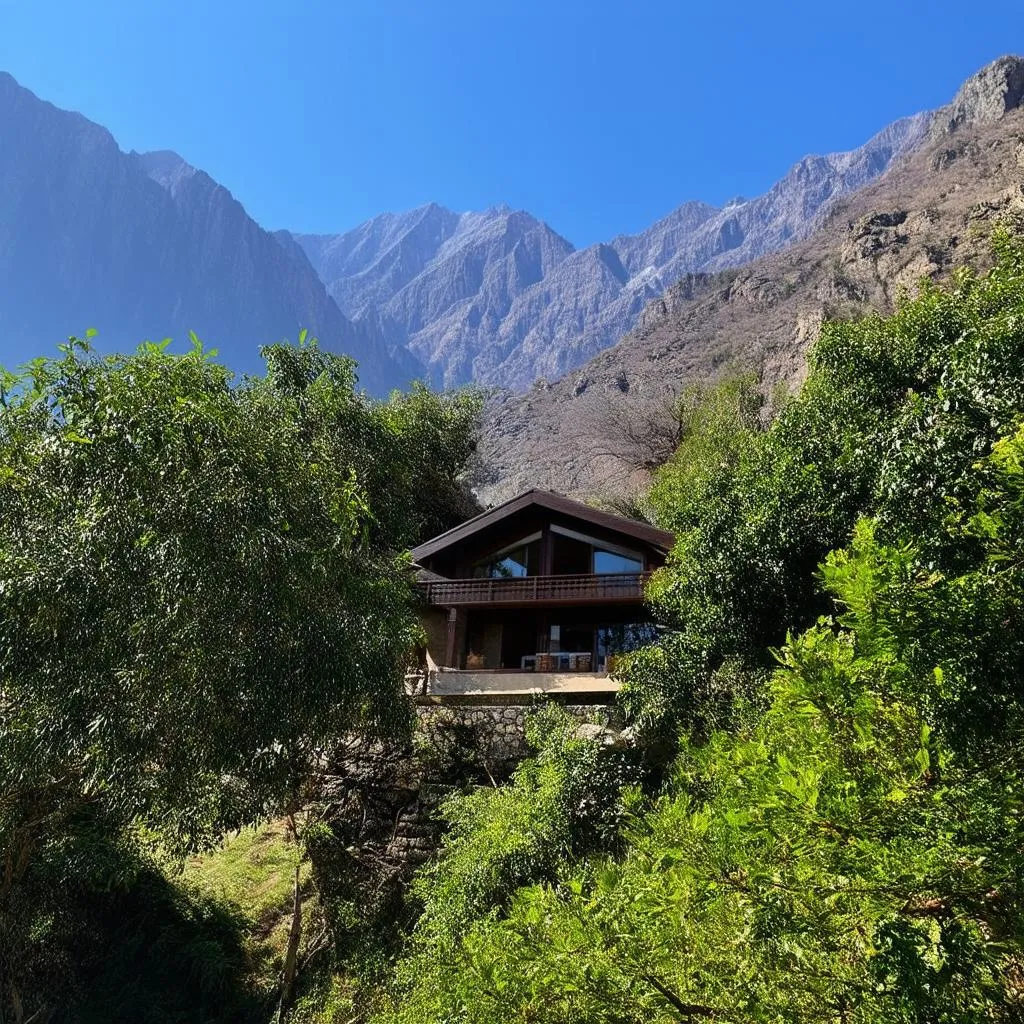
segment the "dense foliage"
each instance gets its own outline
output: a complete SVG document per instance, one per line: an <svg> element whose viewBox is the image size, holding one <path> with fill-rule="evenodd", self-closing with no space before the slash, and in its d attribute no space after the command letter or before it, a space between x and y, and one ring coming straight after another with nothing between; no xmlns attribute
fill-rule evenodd
<svg viewBox="0 0 1024 1024"><path fill-rule="evenodd" d="M755 380L740 377L685 392L677 414L683 443L655 481L649 503L678 542L649 595L666 628L657 642L627 659L625 705L642 741L638 752L593 742L557 709L541 710L531 728L537 751L505 784L456 793L442 807L449 829L441 856L420 869L401 920L415 921L390 972L391 945L344 952L370 965L353 1000L324 972L321 1018L399 1024L631 1024L704 1020L838 1024L1010 1023L1024 1014L1024 244L998 234L993 269L924 288L893 315L825 326L803 386L766 427ZM143 912L126 932L128 944L155 936L194 973L195 1004L144 1007L148 1020L242 1020L260 1011L240 981L232 919L207 900L161 890L134 852L151 838L186 849L301 795L313 759L337 729L401 729L400 661L415 630L402 548L461 514L476 402L419 390L378 406L357 394L350 365L305 346L268 349L267 377L236 385L200 351L176 360L151 345L135 357L101 360L77 345L6 385L0 419L0 733L3 955L6 1007L27 1018L26 993L55 1007L83 936L109 936L108 909L147 899L175 922L156 931ZM145 995L109 964L103 983L139 1015ZM310 998L295 1009L314 1020Z"/></svg>
<svg viewBox="0 0 1024 1024"><path fill-rule="evenodd" d="M605 751L596 742L576 736L578 721L555 705L539 709L527 725L527 739L538 751L537 756L522 763L505 786L484 788L451 798L441 812L449 825L444 858L425 868L413 888L425 907L418 926L428 946L457 938L468 921L503 905L521 882L552 875L561 861L607 843L614 837L624 809L623 792L640 774L626 751Z"/></svg>
<svg viewBox="0 0 1024 1024"><path fill-rule="evenodd" d="M737 379L710 393L679 453L654 486L653 501L679 541L651 594L671 629L629 664L627 704L648 733L679 737L670 781L652 800L626 793L629 812L614 841L597 850L564 852L473 912L477 873L435 868L449 883L445 901L465 909L456 941L440 945L434 958L415 939L384 1021L482 1024L723 1020L777 1022L1017 1021L1024 1012L1024 782L1024 570L1024 247L1001 234L994 268L982 277L963 272L945 289L929 286L890 317L826 326L804 387L766 431L759 426L750 382ZM469 816L455 833L454 864L494 829L492 820ZM531 820L519 780L517 818Z"/></svg>
<svg viewBox="0 0 1024 1024"><path fill-rule="evenodd" d="M69 342L58 359L38 359L21 375L5 374L0 405L0 954L4 999L18 1020L48 993L63 890L83 872L104 871L96 844L80 840L95 830L130 848L148 841L183 852L212 842L227 830L297 801L321 751L345 729L402 730L409 722L401 675L418 630L405 548L462 516L466 500L457 481L471 454L478 403L472 396L435 396L423 389L376 404L358 391L352 362L301 344L266 349L267 375L238 383L197 344L191 354L177 357L150 343L133 356L98 357L85 342Z"/></svg>
<svg viewBox="0 0 1024 1024"><path fill-rule="evenodd" d="M759 428L752 380L728 381L709 396L704 417L692 420L691 432L653 487L652 500L662 524L676 532L678 540L667 568L656 577L651 595L660 616L675 627L663 645L647 650L626 673L628 707L648 729L719 721L741 679L770 666L769 648L782 642L788 630L807 628L831 606L818 587L815 569L829 551L846 545L859 515L870 514L931 546L947 543L933 527L946 513L946 503L971 486L972 465L1011 427L1024 408L1024 350L1020 322L1022 293L1020 244L1002 233L995 241L999 264L983 278L962 270L946 290L925 282L920 295L889 317L870 316L858 322L827 322L811 355L808 379L766 431Z"/></svg>
<svg viewBox="0 0 1024 1024"><path fill-rule="evenodd" d="M505 785L452 795L440 811L449 826L444 856L423 868L412 887L412 896L422 910L410 941L410 955L399 970L394 997L401 1021L444 1019L447 1003L444 995L454 976L452 966L459 963L466 933L482 921L494 921L506 912L521 886L542 880L553 884L563 863L595 851L619 846L618 834L642 774L634 753L602 746L577 734L578 721L557 706L539 707L527 725L528 740L538 753L521 764Z"/></svg>

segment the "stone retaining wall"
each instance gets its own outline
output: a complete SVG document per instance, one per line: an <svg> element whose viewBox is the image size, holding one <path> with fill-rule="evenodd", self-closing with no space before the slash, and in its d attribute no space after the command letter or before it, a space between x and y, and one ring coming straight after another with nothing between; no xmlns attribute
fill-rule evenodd
<svg viewBox="0 0 1024 1024"><path fill-rule="evenodd" d="M476 758L485 770L493 776L506 775L530 752L526 741L525 726L527 717L536 707L528 705L421 705L416 708L418 742L421 748L432 748L441 757L461 756L464 762ZM617 709L613 706L593 705L563 705L564 709L581 723L594 723L600 725L619 725Z"/></svg>
<svg viewBox="0 0 1024 1024"><path fill-rule="evenodd" d="M442 840L443 826L436 813L438 805L450 793L476 786L502 783L530 751L525 738L526 719L538 705L491 704L433 704L417 706L417 725L412 743L395 743L352 736L339 745L329 765L322 796L324 817L331 827L334 841L313 860L323 889L337 906L345 903L363 924L400 912L402 894L414 870L432 856ZM617 727L615 707L569 704L565 709L597 738L606 726Z"/></svg>

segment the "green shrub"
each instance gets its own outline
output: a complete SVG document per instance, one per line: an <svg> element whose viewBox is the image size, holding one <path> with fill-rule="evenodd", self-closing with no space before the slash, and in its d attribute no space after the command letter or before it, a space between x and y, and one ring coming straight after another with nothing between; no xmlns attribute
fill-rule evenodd
<svg viewBox="0 0 1024 1024"><path fill-rule="evenodd" d="M831 555L822 571L830 592L844 611L838 624L827 618L782 648L768 706L757 723L684 745L668 792L627 826L625 853L562 869L518 889L502 913L476 911L457 944L446 944L393 1019L478 1024L670 1022L685 1019L917 1024L921 1021L987 1022L1019 1020L1020 994L1014 982L1024 964L1024 750L1019 685L1024 659L1020 633L999 619L981 635L963 629L981 613L1024 608L1024 566L1005 555L1024 546L1024 428L1004 440L974 475L997 477L976 495L978 511L947 524L951 537L986 535L970 564L948 572L929 567L913 544L884 545L873 520L860 523L851 549ZM964 725L987 742L963 744L959 734Z"/></svg>
<svg viewBox="0 0 1024 1024"><path fill-rule="evenodd" d="M1000 234L995 268L983 277L962 272L947 290L929 287L891 317L828 326L813 355L809 380L766 432L743 416L735 382L708 396L708 412L654 486L661 521L677 530L678 544L650 593L668 628L661 641L628 660L626 705L648 732L681 736L673 775L657 800L633 799L607 852L574 848L575 823L548 810L559 805L535 764L503 792L461 805L449 854L423 883L428 902L423 939L437 920L445 942L414 944L395 1002L381 1021L424 1024L622 1024L708 1020L850 1024L1019 1021L1024 1011L1024 693L1024 247Z"/></svg>
<svg viewBox="0 0 1024 1024"><path fill-rule="evenodd" d="M424 909L411 938L408 958L401 967L392 995L397 1021L433 1020L426 1007L444 984L448 953L455 955L465 933L475 922L499 918L521 885L542 880L553 881L563 864L617 841L618 826L643 774L633 755L576 736L579 721L553 704L537 711L528 725L528 738L537 750L536 756L521 763L506 786L479 789L451 797L440 811L450 828L442 856L420 871L412 891Z"/></svg>
<svg viewBox="0 0 1024 1024"><path fill-rule="evenodd" d="M892 316L826 324L810 358L809 378L764 432L750 418L751 399L742 400L746 385L730 382L708 396L706 416L694 418L692 433L657 479L651 495L661 523L676 531L677 541L668 563L653 579L649 593L659 616L671 627L659 646L625 662L625 707L648 732L727 725L735 698L755 695L771 661L767 650L783 641L788 630L804 630L830 608L816 569L828 552L846 545L859 515L876 516L883 530L904 531L932 555L951 542L941 529L948 505L972 487L972 468L1024 410L1024 244L1002 232L995 235L996 266L983 277L962 270L947 290L928 284Z"/></svg>

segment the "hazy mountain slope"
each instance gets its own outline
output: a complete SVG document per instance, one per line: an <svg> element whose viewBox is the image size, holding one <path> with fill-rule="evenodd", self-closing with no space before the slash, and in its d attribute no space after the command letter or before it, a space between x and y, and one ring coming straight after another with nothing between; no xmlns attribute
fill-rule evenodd
<svg viewBox="0 0 1024 1024"><path fill-rule="evenodd" d="M805 158L761 198L732 202L721 208L687 202L643 232L579 250L531 214L500 206L478 213L455 213L433 203L408 213L382 215L343 235L294 235L262 230L226 189L173 153L124 154L107 131L76 114L58 110L0 74L0 115L9 144L0 155L0 360L17 361L71 332L96 325L106 346L131 346L144 337L184 336L193 328L239 371L258 367L257 345L309 329L327 346L359 359L363 382L377 392L424 373L444 385L475 381L525 390L537 377L555 378L609 347L640 321L646 307L680 277L742 264L808 236L832 205L898 164L929 135L953 130L1000 103L983 73L938 122L924 114L896 122L854 152Z"/></svg>
<svg viewBox="0 0 1024 1024"><path fill-rule="evenodd" d="M538 377L555 378L616 342L637 320L647 302L685 274L739 265L807 235L820 211L837 198L863 186L918 143L927 129L930 115L919 115L896 122L854 152L805 158L765 195L751 201L734 201L720 209L694 203L686 204L639 235L617 237L610 244L626 272L626 278L609 292L595 314L575 323L564 315L566 305L574 306L579 292L594 290L589 276L570 274L568 262L555 270L555 279L543 283L551 298L542 315L525 330L509 317L501 334L522 336L501 363L486 369L482 378L508 387L524 388Z"/></svg>
<svg viewBox="0 0 1024 1024"><path fill-rule="evenodd" d="M569 242L525 212L503 210L495 216L493 211L473 217L469 227L444 245L430 267L402 289L385 307L384 313L410 329L409 348L448 385L488 379L477 367L478 358L489 349L517 298L552 272L573 250Z"/></svg>
<svg viewBox="0 0 1024 1024"><path fill-rule="evenodd" d="M257 225L227 190L171 153L141 155L122 152L109 132L78 114L63 111L39 99L0 72L0 123L5 141L0 151L0 361L15 364L49 349L65 336L96 326L103 348L133 348L141 340L167 337L186 344L189 330L194 330L238 372L259 368L258 345L294 336L305 326L328 347L359 359L363 383L380 391L406 378L370 324L353 325L341 314L310 265Z"/></svg>
<svg viewBox="0 0 1024 1024"><path fill-rule="evenodd" d="M401 214L385 213L342 235L299 235L295 237L343 310L350 316L362 316L371 308L380 309L431 262L444 242L456 232L461 216L435 204L429 205Z"/></svg>
<svg viewBox="0 0 1024 1024"><path fill-rule="evenodd" d="M295 236L344 312L353 318L379 313L393 339L401 338L437 380L453 385L471 380L522 389L538 377L555 377L614 343L635 324L646 303L685 273L741 264L808 234L820 212L833 200L865 185L923 139L931 116L924 114L898 121L852 152L804 158L763 197L735 201L720 209L700 202L687 202L640 234L624 235L580 251L532 216L500 207L482 213L456 214L435 204L401 214L384 214L345 234Z"/></svg>
<svg viewBox="0 0 1024 1024"><path fill-rule="evenodd" d="M475 361L493 344L517 297L551 273L573 250L572 245L545 224L525 212L501 206L479 213L456 214L435 204L402 214L384 214L341 236L296 236L341 308L353 318L378 314L442 384L457 384L483 377Z"/></svg>
<svg viewBox="0 0 1024 1024"><path fill-rule="evenodd" d="M823 318L891 309L901 290L913 289L923 276L942 277L959 264L986 260L991 224L1002 219L1024 225L1024 81L1024 59L1010 58L994 63L965 84L954 103L936 114L925 144L873 183L832 206L809 238L736 270L684 278L646 308L637 327L619 342L552 385L540 384L522 396L505 395L494 403L481 454L491 474L481 493L487 501L498 501L528 486L542 486L573 494L628 490L645 477L633 467L630 433L655 414L686 380L712 377L730 363L762 369L767 387L800 379L807 348L817 336Z"/></svg>

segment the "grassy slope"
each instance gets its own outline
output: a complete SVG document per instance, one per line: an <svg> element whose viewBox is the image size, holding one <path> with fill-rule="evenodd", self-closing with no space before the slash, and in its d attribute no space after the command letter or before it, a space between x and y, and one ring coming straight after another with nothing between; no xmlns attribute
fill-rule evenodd
<svg viewBox="0 0 1024 1024"><path fill-rule="evenodd" d="M315 939L323 926L311 881L309 862L300 860L300 851L281 820L243 831L225 841L220 848L189 860L176 883L230 907L245 924L243 943L249 965L249 985L269 1004L275 1000L291 921L295 869L298 865L303 896L303 936L300 951L300 965L309 943ZM347 1020L351 1005L343 981L328 971L327 959L319 969L300 977L300 996L289 1020L298 1024L328 1024L335 1020Z"/></svg>

